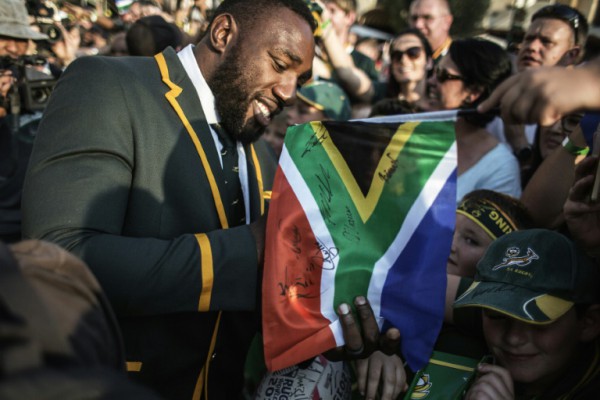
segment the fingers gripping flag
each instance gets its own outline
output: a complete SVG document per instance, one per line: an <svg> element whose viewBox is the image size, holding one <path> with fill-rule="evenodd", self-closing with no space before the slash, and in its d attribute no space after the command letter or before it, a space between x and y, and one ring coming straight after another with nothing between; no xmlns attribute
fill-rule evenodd
<svg viewBox="0 0 600 400"><path fill-rule="evenodd" d="M456 150L453 118L441 121L375 122L371 120L347 122L316 122L289 127L275 179L268 220L263 287L263 332L267 367L272 371L288 367L343 344L342 332L335 310L342 301L351 304L355 296L366 294L381 326L384 321L400 329L402 337L402 353L415 372L427 362L442 322L446 281L445 270L453 233L456 202Z"/></svg>

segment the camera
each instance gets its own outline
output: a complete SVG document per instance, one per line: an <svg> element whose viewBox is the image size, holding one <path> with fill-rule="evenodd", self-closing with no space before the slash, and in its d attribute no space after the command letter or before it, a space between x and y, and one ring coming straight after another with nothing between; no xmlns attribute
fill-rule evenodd
<svg viewBox="0 0 600 400"><path fill-rule="evenodd" d="M24 56L14 59L6 56L0 58L0 70L10 70L16 79L15 87L8 96L12 110L18 107L19 113L33 113L44 110L49 100L52 91L56 83L56 79L53 76L40 71L36 67L42 66L46 64L46 60L42 57L36 56Z"/></svg>
<svg viewBox="0 0 600 400"><path fill-rule="evenodd" d="M39 28L41 33L48 35L47 43L53 44L62 39L62 32L60 28L57 24L58 22L62 21L61 15L62 13L54 2L46 0L27 0L26 4L28 12L34 19L35 23Z"/></svg>

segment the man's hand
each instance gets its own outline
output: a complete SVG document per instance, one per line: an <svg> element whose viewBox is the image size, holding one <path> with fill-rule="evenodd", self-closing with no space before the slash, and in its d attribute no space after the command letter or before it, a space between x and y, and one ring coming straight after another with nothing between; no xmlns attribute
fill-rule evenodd
<svg viewBox="0 0 600 400"><path fill-rule="evenodd" d="M584 246L590 255L595 256L600 255L600 202L589 202L589 196L592 189L599 160L598 156L590 156L579 163L576 168L576 172L575 182L570 190L569 195L563 209L565 219L571 234L575 240Z"/></svg>
<svg viewBox="0 0 600 400"><path fill-rule="evenodd" d="M0 97L5 98L8 94L10 90L10 89L15 82L15 78L10 70L0 70Z"/></svg>
<svg viewBox="0 0 600 400"><path fill-rule="evenodd" d="M8 114L7 108L9 104L6 98L9 93L11 88L15 82L15 78L12 74L12 71L8 70L0 70L0 118L5 118Z"/></svg>
<svg viewBox="0 0 600 400"><path fill-rule="evenodd" d="M367 399L375 399L381 382L381 400L392 400L397 398L400 393L408 389L406 374L404 368L402 359L397 355L389 355L385 354L381 351L375 351L366 359L361 359L356 361L358 388L360 393Z"/></svg>
<svg viewBox="0 0 600 400"><path fill-rule="evenodd" d="M359 391L369 399L374 398L382 381L381 391L382 399L394 399L403 391L407 389L406 378L402 360L397 354L400 342L400 331L395 328L388 329L384 335L380 335L378 325L372 309L365 296L359 296L355 298L354 304L360 321L360 325L352 313L349 305L344 303L338 307L338 314L344 337L345 345L326 352L324 356L332 361L348 360L357 360L357 376Z"/></svg>
<svg viewBox="0 0 600 400"><path fill-rule="evenodd" d="M363 296L359 296L355 298L354 304L361 323L358 323L353 314L349 305L344 303L338 307L338 314L344 337L345 345L331 350L325 353L324 356L332 361L365 359L378 350L388 355L396 354L400 343L400 332L395 328L391 328L381 337L378 325L372 309L367 299Z"/></svg>
<svg viewBox="0 0 600 400"><path fill-rule="evenodd" d="M499 106L501 110L501 116L505 123L538 123L544 126L550 125L569 113L585 109L596 109L600 107L600 101L597 95L600 91L600 61L595 61L583 66L575 68L555 67L548 68L544 67L528 70L510 77L497 87L487 100L478 106L478 111L483 113Z"/></svg>
<svg viewBox="0 0 600 400"><path fill-rule="evenodd" d="M57 24L62 34L61 40L56 41L52 46L53 51L59 60L61 65L64 67L68 66L76 58L76 54L80 46L81 38L80 28L76 24L69 32L62 24L58 23Z"/></svg>
<svg viewBox="0 0 600 400"><path fill-rule="evenodd" d="M514 391L513 382L509 372L504 368L499 366L488 364L479 364L477 368L478 376L465 396L465 400L510 400L514 399Z"/></svg>

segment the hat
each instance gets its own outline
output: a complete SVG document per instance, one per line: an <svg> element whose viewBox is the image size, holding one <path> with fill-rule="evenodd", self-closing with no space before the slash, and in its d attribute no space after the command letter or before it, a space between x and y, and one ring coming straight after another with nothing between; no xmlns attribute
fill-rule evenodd
<svg viewBox="0 0 600 400"><path fill-rule="evenodd" d="M303 101L323 112L327 118L334 120L341 121L350 119L351 115L351 108L349 100L345 92L337 85L330 82L314 81L299 88L296 96Z"/></svg>
<svg viewBox="0 0 600 400"><path fill-rule="evenodd" d="M2 0L0 3L0 36L5 36L17 39L22 39L43 40L48 39L48 36L32 29L29 24L28 15L24 2L21 0Z"/></svg>
<svg viewBox="0 0 600 400"><path fill-rule="evenodd" d="M133 0L115 0L115 4L118 12L121 15L128 11L131 6L133 2Z"/></svg>
<svg viewBox="0 0 600 400"><path fill-rule="evenodd" d="M454 303L454 308L473 306L491 309L528 323L541 324L550 323L561 317L575 304L593 304L600 303L600 275L597 266L566 237L553 231L541 229L531 229L509 233L500 237L492 243L478 264L474 283Z"/></svg>
<svg viewBox="0 0 600 400"><path fill-rule="evenodd" d="M456 212L468 218L480 227L494 240L503 235L517 230L516 225L508 214L503 211L501 207L496 204L491 200L478 198L464 198L457 208Z"/></svg>

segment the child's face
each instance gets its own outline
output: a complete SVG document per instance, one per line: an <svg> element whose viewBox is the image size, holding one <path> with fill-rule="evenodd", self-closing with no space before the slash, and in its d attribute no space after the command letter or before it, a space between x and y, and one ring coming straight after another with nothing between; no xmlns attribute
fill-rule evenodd
<svg viewBox="0 0 600 400"><path fill-rule="evenodd" d="M581 331L581 327L574 308L553 323L546 325L535 325L519 321L497 312L487 309L483 309L483 331L489 347L501 366L505 367L510 373L514 381L531 385L531 389L545 386L559 377L565 369L569 367L573 359L578 356L578 348Z"/></svg>
<svg viewBox="0 0 600 400"><path fill-rule="evenodd" d="M456 218L456 222L450 256L447 262L447 273L472 278L475 274L477 262L481 259L489 245L491 244L492 238L478 225L466 216L457 213Z"/></svg>
<svg viewBox="0 0 600 400"><path fill-rule="evenodd" d="M289 108L287 111L287 125L301 124L310 122L315 121L322 121L327 119L323 112L314 107L299 99L294 106Z"/></svg>

